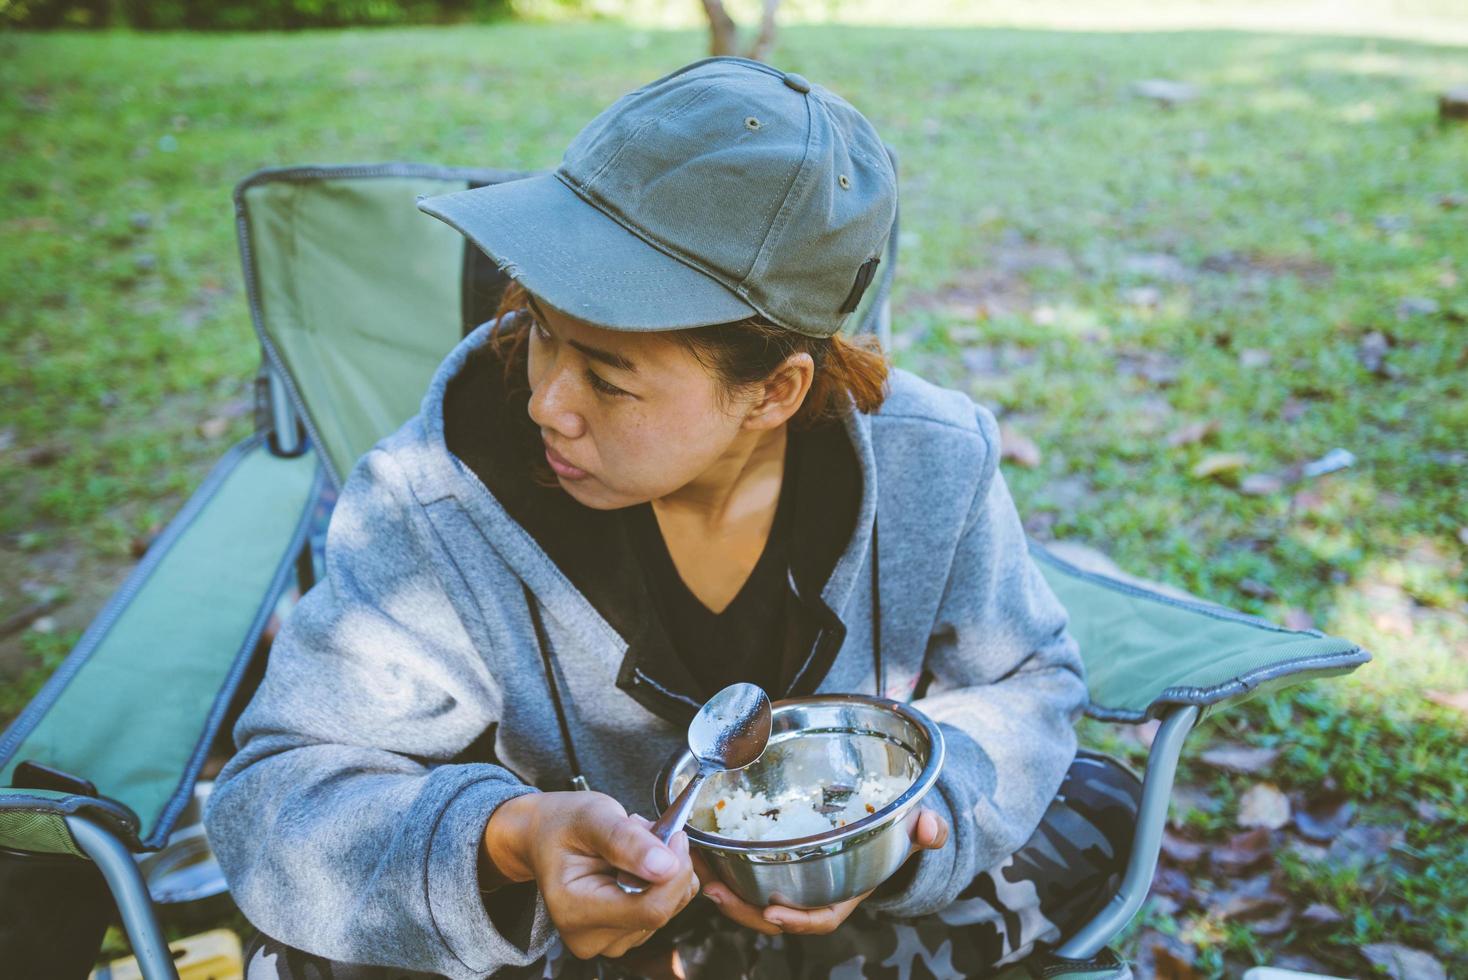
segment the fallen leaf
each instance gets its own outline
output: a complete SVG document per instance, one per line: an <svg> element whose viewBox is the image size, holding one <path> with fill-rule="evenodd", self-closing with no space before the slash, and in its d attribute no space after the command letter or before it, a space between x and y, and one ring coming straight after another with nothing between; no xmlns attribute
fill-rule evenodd
<svg viewBox="0 0 1468 980"><path fill-rule="evenodd" d="M1260 827L1235 835L1222 847L1215 848L1209 853L1213 867L1225 873L1240 873L1259 863L1270 855L1272 850L1272 837L1268 828Z"/></svg>
<svg viewBox="0 0 1468 980"><path fill-rule="evenodd" d="M1164 833L1161 846L1161 854L1170 864L1185 868L1191 868L1203 861L1207 852L1205 845L1178 837L1168 833Z"/></svg>
<svg viewBox="0 0 1468 980"><path fill-rule="evenodd" d="M1238 588L1241 593L1252 598L1267 600L1276 598L1277 594L1273 587L1267 584L1251 578L1244 578L1238 584Z"/></svg>
<svg viewBox="0 0 1468 980"><path fill-rule="evenodd" d="M1024 468L1036 468L1042 460L1042 453L1036 444L1027 437L1010 426L1000 425L1001 459L1009 460Z"/></svg>
<svg viewBox="0 0 1468 980"><path fill-rule="evenodd" d="M1255 348L1247 348L1239 351L1239 364L1246 369L1255 369L1264 367L1270 363L1272 356L1268 350Z"/></svg>
<svg viewBox="0 0 1468 980"><path fill-rule="evenodd" d="M1256 936L1272 937L1282 934L1293 925L1295 917L1294 910L1287 905L1283 905L1271 918L1256 920L1249 922L1249 931Z"/></svg>
<svg viewBox="0 0 1468 980"><path fill-rule="evenodd" d="M1343 915L1333 908L1322 903L1309 904L1300 917L1312 925L1330 925L1344 921Z"/></svg>
<svg viewBox="0 0 1468 980"><path fill-rule="evenodd" d="M1200 980L1205 975L1195 970L1190 961L1179 956L1165 946L1154 946L1153 951L1153 969L1152 976L1157 980Z"/></svg>
<svg viewBox="0 0 1468 980"><path fill-rule="evenodd" d="M1193 84L1166 79L1145 79L1133 83L1132 90L1136 95L1151 99L1168 108L1173 108L1180 104L1197 99L1200 93L1198 87Z"/></svg>
<svg viewBox="0 0 1468 980"><path fill-rule="evenodd" d="M164 528L162 523L154 523L141 533L133 538L130 545L131 554L135 558L141 558L153 544Z"/></svg>
<svg viewBox="0 0 1468 980"><path fill-rule="evenodd" d="M1354 826L1345 830L1332 842L1327 852L1329 860L1342 866L1361 868L1384 859L1394 847L1404 840L1403 830L1374 826Z"/></svg>
<svg viewBox="0 0 1468 980"><path fill-rule="evenodd" d="M1318 843L1329 843L1348 827L1354 816L1356 808L1354 802L1339 793L1328 793L1312 798L1295 813L1295 825L1301 836Z"/></svg>
<svg viewBox="0 0 1468 980"><path fill-rule="evenodd" d="M34 467L48 467L60 459L62 453L56 446L44 445L30 449L23 457L27 465Z"/></svg>
<svg viewBox="0 0 1468 980"><path fill-rule="evenodd" d="M1400 301L1395 309L1398 320L1407 320L1415 317L1436 314L1440 308L1439 302L1430 298L1422 297L1409 297Z"/></svg>
<svg viewBox="0 0 1468 980"><path fill-rule="evenodd" d="M1208 748L1201 753L1200 759L1211 766L1233 772L1245 774L1256 774L1269 768L1280 754L1278 749L1225 743Z"/></svg>
<svg viewBox="0 0 1468 980"><path fill-rule="evenodd" d="M1446 980L1447 975L1442 963L1428 953L1401 945L1389 943L1378 943L1363 946L1361 951L1372 964L1384 968L1394 980Z"/></svg>
<svg viewBox="0 0 1468 980"><path fill-rule="evenodd" d="M1202 442L1219 431L1220 425L1216 420L1189 423L1179 428L1170 434L1167 438L1167 443L1170 447L1177 448Z"/></svg>
<svg viewBox="0 0 1468 980"><path fill-rule="evenodd" d="M1292 607L1285 611L1282 619L1283 625L1292 630L1314 630L1315 622L1312 616L1305 610Z"/></svg>
<svg viewBox="0 0 1468 980"><path fill-rule="evenodd" d="M1192 877L1177 869L1164 866L1157 869L1151 887L1152 892L1174 899L1185 905L1194 904L1195 900Z"/></svg>
<svg viewBox="0 0 1468 980"><path fill-rule="evenodd" d="M1415 626L1409 614L1405 611L1398 609L1381 611L1373 615L1372 622L1376 629L1384 634L1406 638L1411 638L1415 633ZM1431 691L1427 697L1432 698Z"/></svg>
<svg viewBox="0 0 1468 980"><path fill-rule="evenodd" d="M1414 811L1419 819L1429 824L1434 824L1442 821L1447 816L1440 806L1428 801L1418 801L1414 806Z"/></svg>
<svg viewBox="0 0 1468 980"><path fill-rule="evenodd" d="M1199 980L1205 975L1192 968L1197 957L1196 948L1175 936L1165 934L1156 930L1145 930L1138 936L1136 945L1137 955L1135 974L1140 980Z"/></svg>
<svg viewBox="0 0 1468 980"><path fill-rule="evenodd" d="M1162 301L1162 290L1155 286L1137 286L1122 290L1120 297L1126 304L1144 308L1156 308Z"/></svg>
<svg viewBox="0 0 1468 980"><path fill-rule="evenodd" d="M1468 690L1462 690L1454 692L1448 692L1437 690L1428 690L1425 695L1429 700L1437 704L1453 709L1468 715Z"/></svg>
<svg viewBox="0 0 1468 980"><path fill-rule="evenodd" d="M1329 854L1325 847L1309 843L1303 840L1296 839L1289 842L1286 849L1307 863L1317 864L1325 861Z"/></svg>
<svg viewBox="0 0 1468 980"><path fill-rule="evenodd" d="M1249 462L1249 457L1246 453L1230 452L1209 454L1193 466L1190 472L1194 478L1203 479L1229 477L1233 476Z"/></svg>
<svg viewBox="0 0 1468 980"><path fill-rule="evenodd" d="M1396 372L1387 362L1386 358L1390 348L1390 342L1384 333L1372 331L1361 340L1357 350L1357 359L1362 366L1378 377L1389 378L1395 376Z"/></svg>
<svg viewBox="0 0 1468 980"><path fill-rule="evenodd" d="M1169 825L1179 828L1183 826L1189 813L1194 811L1210 815L1218 813L1221 809L1220 801L1202 789L1185 785L1178 785L1173 789Z"/></svg>
<svg viewBox="0 0 1468 980"><path fill-rule="evenodd" d="M1266 873L1234 883L1210 896L1209 908L1221 918L1247 920L1274 914L1287 904L1287 898L1273 889L1270 875Z"/></svg>
<svg viewBox="0 0 1468 980"><path fill-rule="evenodd" d="M1240 492L1248 496L1265 496L1281 492L1286 487L1283 479L1277 475L1264 473L1249 474L1241 480L1238 488Z"/></svg>
<svg viewBox="0 0 1468 980"><path fill-rule="evenodd" d="M1247 828L1258 827L1276 830L1288 824L1291 817L1291 808L1289 798L1271 783L1260 783L1253 786L1241 796L1238 819L1239 826Z"/></svg>
<svg viewBox="0 0 1468 980"><path fill-rule="evenodd" d="M207 439L219 439L227 433L230 423L230 419L219 417L204 420L199 426L199 433Z"/></svg>

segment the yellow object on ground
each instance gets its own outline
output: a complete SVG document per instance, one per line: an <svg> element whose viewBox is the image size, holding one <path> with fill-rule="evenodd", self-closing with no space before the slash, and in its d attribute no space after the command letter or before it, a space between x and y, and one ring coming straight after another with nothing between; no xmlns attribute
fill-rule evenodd
<svg viewBox="0 0 1468 980"><path fill-rule="evenodd" d="M243 980L242 944L240 938L230 929L216 929L169 943L180 980ZM93 971L88 980L142 980L143 975L135 956L116 960Z"/></svg>

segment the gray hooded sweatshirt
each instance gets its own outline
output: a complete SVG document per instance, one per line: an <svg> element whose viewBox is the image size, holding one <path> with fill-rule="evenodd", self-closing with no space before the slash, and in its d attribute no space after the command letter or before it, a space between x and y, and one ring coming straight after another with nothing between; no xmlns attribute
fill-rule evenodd
<svg viewBox="0 0 1468 980"><path fill-rule="evenodd" d="M489 322L466 337L439 366L417 415L359 459L339 496L327 533L324 575L293 609L274 642L264 680L234 731L239 751L219 775L207 812L207 832L239 906L256 927L284 943L336 960L391 965L469 979L533 962L557 946L555 926L534 886L518 886L523 908L491 915L478 888L478 854L485 825L500 803L538 787L563 788L568 768L526 594L533 595L552 655L578 761L592 788L649 817L656 771L684 743L685 728L650 709L641 689L659 682L631 664L630 645L445 441L444 393L494 330ZM873 693L871 562L873 518L880 512L880 629L885 695L913 703L942 726L947 746L946 766L926 803L953 828L945 848L918 854L902 888L874 894L867 904L900 918L934 913L951 903L972 878L1018 848L1036 828L1075 753L1074 723L1086 702L1081 663L1062 608L1033 565L1015 507L999 469L995 419L965 396L897 370L878 413L852 413L843 424L862 482L854 526L818 597L844 627L802 667L806 691Z"/></svg>

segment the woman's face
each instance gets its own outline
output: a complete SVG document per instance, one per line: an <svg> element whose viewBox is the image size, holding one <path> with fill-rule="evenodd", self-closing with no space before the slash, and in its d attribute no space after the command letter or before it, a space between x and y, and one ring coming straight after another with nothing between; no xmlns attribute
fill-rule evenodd
<svg viewBox="0 0 1468 980"><path fill-rule="evenodd" d="M614 331L575 319L532 298L528 346L529 414L540 430L549 463L563 489L583 505L598 509L616 509L668 496L707 472L747 430L745 424L753 398L730 397L720 401L718 382L685 346L661 334Z"/></svg>

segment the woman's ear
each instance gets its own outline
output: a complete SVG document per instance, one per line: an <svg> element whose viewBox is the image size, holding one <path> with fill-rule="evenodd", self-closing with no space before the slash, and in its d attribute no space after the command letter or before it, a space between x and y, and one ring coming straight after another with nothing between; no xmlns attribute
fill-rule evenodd
<svg viewBox="0 0 1468 980"><path fill-rule="evenodd" d="M801 407L811 387L814 373L814 363L809 353L800 352L789 355L756 389L756 399L745 418L744 427L759 430L774 429L789 420Z"/></svg>

